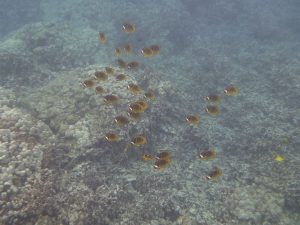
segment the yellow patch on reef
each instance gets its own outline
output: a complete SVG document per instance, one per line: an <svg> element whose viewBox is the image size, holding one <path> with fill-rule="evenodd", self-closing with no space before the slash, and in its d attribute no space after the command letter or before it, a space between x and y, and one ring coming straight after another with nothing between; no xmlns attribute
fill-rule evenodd
<svg viewBox="0 0 300 225"><path fill-rule="evenodd" d="M278 155L276 155L275 160L275 161L279 162L283 162L285 160L284 156Z"/></svg>

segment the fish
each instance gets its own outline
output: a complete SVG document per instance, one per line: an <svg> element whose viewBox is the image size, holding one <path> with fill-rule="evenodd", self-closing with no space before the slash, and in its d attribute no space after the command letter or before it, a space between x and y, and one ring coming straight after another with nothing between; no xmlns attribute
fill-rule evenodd
<svg viewBox="0 0 300 225"><path fill-rule="evenodd" d="M166 159L160 159L156 160L153 166L155 169L161 170L165 169L169 164L170 166L171 160L172 159L168 158Z"/></svg>
<svg viewBox="0 0 300 225"><path fill-rule="evenodd" d="M155 157L156 160L167 159L171 158L171 156L170 152L166 151L161 151L163 152L158 153Z"/></svg>
<svg viewBox="0 0 300 225"><path fill-rule="evenodd" d="M212 103L219 103L221 101L221 97L218 95L209 95L205 97L205 101L206 100Z"/></svg>
<svg viewBox="0 0 300 225"><path fill-rule="evenodd" d="M127 76L124 74L118 74L116 77L117 82L118 81L122 81L127 79Z"/></svg>
<svg viewBox="0 0 300 225"><path fill-rule="evenodd" d="M235 95L239 94L239 88L234 86L228 86L230 87L226 87L224 90L225 95L230 96L237 96Z"/></svg>
<svg viewBox="0 0 300 225"><path fill-rule="evenodd" d="M143 57L148 58L153 56L153 52L151 48L146 47L141 50L141 55L142 53Z"/></svg>
<svg viewBox="0 0 300 225"><path fill-rule="evenodd" d="M216 151L214 150L206 150L208 151L204 151L202 152L198 155L200 159L205 160L211 160L215 158L216 156Z"/></svg>
<svg viewBox="0 0 300 225"><path fill-rule="evenodd" d="M109 95L104 96L104 102L108 104L117 104L119 102L120 98L116 95L111 94Z"/></svg>
<svg viewBox="0 0 300 225"><path fill-rule="evenodd" d="M285 157L281 155L276 155L275 157L275 161L279 162L283 162L285 159Z"/></svg>
<svg viewBox="0 0 300 225"><path fill-rule="evenodd" d="M105 67L105 69L106 73L111 75L114 74L114 69L110 67Z"/></svg>
<svg viewBox="0 0 300 225"><path fill-rule="evenodd" d="M156 97L153 91L150 90L150 91L145 92L144 95L145 98L150 100L154 100Z"/></svg>
<svg viewBox="0 0 300 225"><path fill-rule="evenodd" d="M117 125L122 126L124 126L128 124L129 123L129 119L127 117L120 115L121 116L117 116L114 118L114 122L115 121Z"/></svg>
<svg viewBox="0 0 300 225"><path fill-rule="evenodd" d="M130 53L131 55L133 51L131 45L129 44L125 44L124 47L124 52L129 55Z"/></svg>
<svg viewBox="0 0 300 225"><path fill-rule="evenodd" d="M133 83L129 83L127 87L127 88L131 93L137 95L135 94L139 94L142 90L139 85Z"/></svg>
<svg viewBox="0 0 300 225"><path fill-rule="evenodd" d="M148 110L149 105L146 101L142 100L137 100L139 101L134 102L141 105L144 112L147 108Z"/></svg>
<svg viewBox="0 0 300 225"><path fill-rule="evenodd" d="M119 48L115 48L115 49L114 53L116 57L119 57L121 54L121 49Z"/></svg>
<svg viewBox="0 0 300 225"><path fill-rule="evenodd" d="M136 103L131 103L129 106L128 112L139 113L144 113L144 109L140 104Z"/></svg>
<svg viewBox="0 0 300 225"><path fill-rule="evenodd" d="M142 135L139 135L137 136L133 138L132 138L130 143L136 147L139 147L146 144L147 142L147 141L146 137Z"/></svg>
<svg viewBox="0 0 300 225"><path fill-rule="evenodd" d="M108 79L108 75L103 71L97 71L94 73L94 77L96 80L103 81L104 81Z"/></svg>
<svg viewBox="0 0 300 225"><path fill-rule="evenodd" d="M105 44L107 41L106 35L102 32L99 32L99 41L103 44Z"/></svg>
<svg viewBox="0 0 300 225"><path fill-rule="evenodd" d="M115 142L120 140L120 138L118 134L112 133L106 133L105 135L105 139L110 142Z"/></svg>
<svg viewBox="0 0 300 225"><path fill-rule="evenodd" d="M132 61L128 63L127 66L128 69L137 69L139 67L139 63L136 61Z"/></svg>
<svg viewBox="0 0 300 225"><path fill-rule="evenodd" d="M209 115L214 116L216 116L220 114L220 110L218 106L214 105L210 105L206 107L206 111Z"/></svg>
<svg viewBox="0 0 300 225"><path fill-rule="evenodd" d="M210 171L206 177L204 177L208 180L215 180L219 178L219 177L223 175L223 171L219 168L215 168L214 170Z"/></svg>
<svg viewBox="0 0 300 225"><path fill-rule="evenodd" d="M191 125L199 125L200 121L200 117L197 115L190 115L186 116L186 119L185 119L187 122L188 123Z"/></svg>
<svg viewBox="0 0 300 225"><path fill-rule="evenodd" d="M156 55L160 53L160 46L156 44L152 45L148 47L152 50L153 55Z"/></svg>
<svg viewBox="0 0 300 225"><path fill-rule="evenodd" d="M97 94L101 94L105 93L105 89L103 87L99 86L98 86L96 87L95 88L95 93Z"/></svg>
<svg viewBox="0 0 300 225"><path fill-rule="evenodd" d="M128 68L128 66L126 62L122 59L118 58L120 59L117 59L117 62L120 68Z"/></svg>
<svg viewBox="0 0 300 225"><path fill-rule="evenodd" d="M93 80L83 80L85 81L81 82L81 86L83 86L85 88L90 88L94 87L95 83Z"/></svg>
<svg viewBox="0 0 300 225"><path fill-rule="evenodd" d="M122 30L126 33L132 33L136 31L136 28L134 24L129 23L125 23L123 24L122 25Z"/></svg>
<svg viewBox="0 0 300 225"><path fill-rule="evenodd" d="M127 113L129 117L135 120L139 120L141 118L142 114L143 113L132 112L134 111L128 111L128 113Z"/></svg>

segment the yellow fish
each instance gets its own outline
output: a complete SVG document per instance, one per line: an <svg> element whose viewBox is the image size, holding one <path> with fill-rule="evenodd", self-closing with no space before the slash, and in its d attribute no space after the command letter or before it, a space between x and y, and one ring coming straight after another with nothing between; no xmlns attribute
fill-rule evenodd
<svg viewBox="0 0 300 225"><path fill-rule="evenodd" d="M279 162L283 162L285 160L284 156L278 155L275 156L275 161Z"/></svg>

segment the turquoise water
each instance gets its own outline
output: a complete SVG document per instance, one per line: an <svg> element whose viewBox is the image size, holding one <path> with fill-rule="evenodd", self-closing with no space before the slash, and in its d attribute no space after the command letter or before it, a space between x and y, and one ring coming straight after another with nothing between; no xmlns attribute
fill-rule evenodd
<svg viewBox="0 0 300 225"><path fill-rule="evenodd" d="M106 1L84 0L62 1L12 1L0 0L0 224L7 225L84 225L257 225L298 225L300 220L300 153L299 149L300 125L300 3L295 0L248 0L242 1L230 0ZM96 71L105 71L105 78L95 78ZM159 45L160 52L149 50L151 45ZM127 64L122 67L117 59L122 59ZM138 84L138 89L129 88L130 84ZM152 53L146 58L144 47ZM128 44L132 48L131 52L123 48ZM115 48L121 49L120 55L116 55ZM103 33L106 38L100 40L99 33ZM124 81L117 77L124 73ZM124 121L118 120L119 116L125 117ZM116 135L114 140L108 133ZM161 157L162 152L169 157ZM151 92L155 97L149 98ZM195 116L194 120L187 116Z"/></svg>

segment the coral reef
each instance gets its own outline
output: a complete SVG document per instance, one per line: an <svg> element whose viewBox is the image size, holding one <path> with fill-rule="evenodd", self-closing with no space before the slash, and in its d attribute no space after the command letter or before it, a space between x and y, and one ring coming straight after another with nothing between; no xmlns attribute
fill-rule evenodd
<svg viewBox="0 0 300 225"><path fill-rule="evenodd" d="M0 178L1 182L0 186L1 198L1 222L7 224L14 224L17 217L18 219L18 209L20 209L21 204L14 204L13 201L19 197L24 191L30 179L31 178L40 172L43 157L43 153L46 149L51 148L51 143L53 143L53 138L51 130L42 122L33 118L31 115L26 113L20 109L15 107L15 100L13 94L8 90L1 88L0 93L1 98L0 101L0 131L1 135L0 144L0 167L1 173Z"/></svg>
<svg viewBox="0 0 300 225"><path fill-rule="evenodd" d="M1 61L0 65L1 73L0 71L1 84L11 88L18 88L19 93L23 89L27 89L40 86L47 82L55 77L55 71L84 65L93 63L94 61L93 55L98 51L97 46L97 40L88 37L93 31L87 31L86 38L80 37L69 28L67 24L36 23L34 24L27 25L11 34L0 43L0 57ZM90 40L88 45L86 40Z"/></svg>
<svg viewBox="0 0 300 225"><path fill-rule="evenodd" d="M273 37L280 27L282 15L290 7L287 3L279 14L263 7L252 14L243 13L237 18L232 13L238 11L246 13L248 5L252 10L258 1L239 4L234 2L214 1L201 1L197 7L192 6L200 1L137 1L117 2L86 0L70 1L43 1L41 7L45 14L43 23L29 24L3 38L0 45L0 224L11 225L55 225L60 224L79 225L108 224L123 225L149 224L156 225L207 225L238 225L261 224L295 225L299 220L299 137L299 96L299 41L295 41L293 35L285 39L286 29ZM149 106L140 119L129 119L129 124L119 127L114 120L116 116L127 115L128 104L143 97L143 93L135 95L126 89L129 83L137 83L141 89L154 91L157 99L147 101ZM114 47L120 47L128 41L135 51L155 43L161 45L161 55L151 58L143 58L138 55L124 56L125 60L138 60L140 67L136 69L126 69L118 67L113 54ZM171 164L163 170L155 170L151 161L143 162L142 157L145 153L153 155L164 150L171 154ZM205 110L209 103L203 97L217 93L221 99L218 105L221 110L218 116L212 117ZM88 80L99 70L104 70L108 65L116 72L104 81ZM198 153L213 148L217 155L214 159L205 161L197 157ZM136 31L133 35L121 33L121 25L125 22L135 23ZM230 84L241 88L238 96L225 96L222 91ZM147 138L147 144L139 147L130 144L132 137L141 134ZM186 115L200 115L200 123L195 127L185 122ZM223 175L216 180L208 180L204 178L216 168L221 168ZM118 104L106 104L103 96L107 94L114 94L120 98ZM120 136L120 142L108 142L105 138L106 132L114 132ZM103 45L96 39L99 31L104 32L108 41ZM104 93L96 93L94 88L88 88L95 83L102 86ZM245 25L246 20L256 21L256 14L263 23ZM115 74L126 74L127 80L117 80ZM275 155L281 155L284 159L281 163L275 160ZM275 2L270 8L277 8Z"/></svg>

